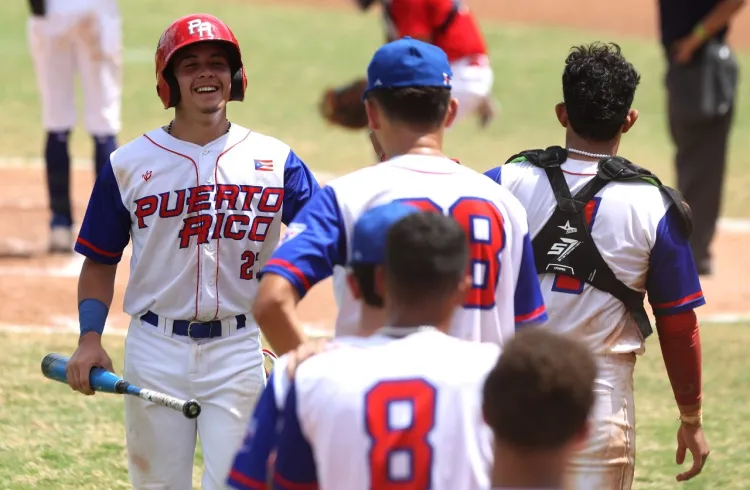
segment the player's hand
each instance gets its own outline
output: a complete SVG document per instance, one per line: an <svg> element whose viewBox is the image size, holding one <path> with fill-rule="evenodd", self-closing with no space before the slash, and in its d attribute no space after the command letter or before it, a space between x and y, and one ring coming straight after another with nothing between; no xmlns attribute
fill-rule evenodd
<svg viewBox="0 0 750 490"><path fill-rule="evenodd" d="M683 64L687 63L692 59L695 52L701 45L702 41L694 35L690 34L676 41L673 46L672 55L673 60L678 64Z"/></svg>
<svg viewBox="0 0 750 490"><path fill-rule="evenodd" d="M287 359L286 370L289 379L293 379L294 375L298 366L307 359L326 350L337 347L336 342L330 342L329 339L323 338L319 338L310 340L302 344L295 350L286 354Z"/></svg>
<svg viewBox="0 0 750 490"><path fill-rule="evenodd" d="M94 332L89 332L81 337L78 347L70 359L67 365L66 370L68 382L72 389L86 395L93 395L94 393L90 385L89 377L92 367L99 367L114 372L111 359L101 344L101 336Z"/></svg>
<svg viewBox="0 0 750 490"><path fill-rule="evenodd" d="M710 449L701 426L687 424L681 423L677 435L677 442L676 463L681 466L685 460L686 452L689 450L693 458L693 465L687 472L680 473L675 477L678 482L690 480L699 474L702 470L710 453Z"/></svg>

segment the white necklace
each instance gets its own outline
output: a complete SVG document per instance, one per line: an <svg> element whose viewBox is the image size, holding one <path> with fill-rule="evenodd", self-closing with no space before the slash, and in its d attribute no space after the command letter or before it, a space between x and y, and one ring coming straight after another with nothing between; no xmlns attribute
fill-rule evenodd
<svg viewBox="0 0 750 490"><path fill-rule="evenodd" d="M579 150L572 148L567 148L567 151L571 153L575 153L581 155L593 158L608 158L612 157L612 155L606 154L599 154L591 153Z"/></svg>

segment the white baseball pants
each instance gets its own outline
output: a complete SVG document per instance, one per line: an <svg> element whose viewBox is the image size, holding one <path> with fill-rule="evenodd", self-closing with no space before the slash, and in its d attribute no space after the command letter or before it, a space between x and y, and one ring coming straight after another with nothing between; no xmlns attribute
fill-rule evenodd
<svg viewBox="0 0 750 490"><path fill-rule="evenodd" d="M574 455L569 467L565 488L569 490L629 490L633 482L635 462L635 420L633 375L636 358L635 354L619 354L616 355L597 356L598 377L595 383L595 404L591 417L591 433L585 447Z"/></svg>
<svg viewBox="0 0 750 490"><path fill-rule="evenodd" d="M122 42L121 21L116 11L101 9L101 11L90 11L75 13L51 13L43 18L32 16L28 19L27 35L40 96L43 124L46 131L62 131L72 129L76 124L75 75L80 76L84 109L84 124L90 135L97 136L117 135L121 128L122 64Z"/></svg>
<svg viewBox="0 0 750 490"><path fill-rule="evenodd" d="M194 398L200 402L202 411L196 420L187 419L179 412L130 396L125 396L125 424L130 480L135 490L172 490L191 489L196 440L196 435L200 438L205 467L201 483L204 490L222 490L235 455L246 432L250 416L266 381L259 332L249 316L246 328L237 330L234 321L223 327L225 336L208 340L192 341L183 337L172 337L170 328L152 326L136 317L131 321L125 343L124 378L134 384L184 399Z"/></svg>
<svg viewBox="0 0 750 490"><path fill-rule="evenodd" d="M454 122L455 124L474 113L483 102L486 97L490 96L494 81L493 71L486 56L473 56L460 59L450 64L453 72L451 95L456 98L459 104L458 113Z"/></svg>

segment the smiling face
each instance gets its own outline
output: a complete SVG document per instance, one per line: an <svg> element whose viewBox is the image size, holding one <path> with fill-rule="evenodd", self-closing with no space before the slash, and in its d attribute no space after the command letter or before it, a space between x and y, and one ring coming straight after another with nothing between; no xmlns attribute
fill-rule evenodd
<svg viewBox="0 0 750 490"><path fill-rule="evenodd" d="M231 71L226 50L222 44L210 42L202 42L183 48L175 55L173 66L173 72L179 86L180 96L179 109L207 114L215 113L224 109L230 97L231 79Z"/></svg>

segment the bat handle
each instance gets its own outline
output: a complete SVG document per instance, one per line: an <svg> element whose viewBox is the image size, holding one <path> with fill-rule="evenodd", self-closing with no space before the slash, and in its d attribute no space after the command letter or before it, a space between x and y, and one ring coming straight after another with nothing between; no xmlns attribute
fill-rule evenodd
<svg viewBox="0 0 750 490"><path fill-rule="evenodd" d="M201 411L201 406L197 400L189 400L184 403L182 408L182 412L185 417L189 419L195 419L200 415Z"/></svg>

